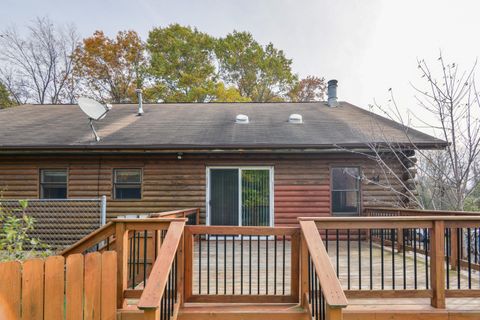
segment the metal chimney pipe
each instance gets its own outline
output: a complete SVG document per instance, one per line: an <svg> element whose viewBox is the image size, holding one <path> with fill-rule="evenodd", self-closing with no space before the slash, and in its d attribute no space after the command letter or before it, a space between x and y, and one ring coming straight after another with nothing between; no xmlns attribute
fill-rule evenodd
<svg viewBox="0 0 480 320"><path fill-rule="evenodd" d="M328 105L331 107L335 107L338 106L337 90L338 84L337 86L338 81L333 79L328 81L327 90L328 101Z"/></svg>
<svg viewBox="0 0 480 320"><path fill-rule="evenodd" d="M138 111L137 115L140 116L142 116L144 113L142 99L142 89L136 89L135 92L136 90L138 101Z"/></svg>

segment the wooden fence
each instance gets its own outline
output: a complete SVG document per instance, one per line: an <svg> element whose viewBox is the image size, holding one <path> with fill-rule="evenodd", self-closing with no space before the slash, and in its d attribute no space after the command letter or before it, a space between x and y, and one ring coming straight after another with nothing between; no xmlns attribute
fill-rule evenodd
<svg viewBox="0 0 480 320"><path fill-rule="evenodd" d="M17 261L0 263L0 319L16 320L20 319L27 320L55 320L59 319L76 320L88 319L103 320L116 320L116 284L117 254L111 250L101 253L96 252L85 255L79 254L70 255L67 259L61 256L52 256L45 259L35 259L27 260L22 263Z"/></svg>

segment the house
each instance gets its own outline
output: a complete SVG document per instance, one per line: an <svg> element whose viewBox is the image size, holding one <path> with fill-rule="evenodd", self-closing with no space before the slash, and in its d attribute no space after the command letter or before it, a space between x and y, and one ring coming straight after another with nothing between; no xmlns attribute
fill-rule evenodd
<svg viewBox="0 0 480 320"><path fill-rule="evenodd" d="M345 102L336 101L335 87L330 87L329 102L303 103L167 104L145 105L145 114L139 117L136 104L115 105L104 119L95 124L102 140L95 142L86 117L76 105L47 106L27 105L0 111L0 182L5 198L93 198L106 195L110 221L60 252L61 256L23 262L0 264L0 309L15 313L13 317L35 318L30 313L56 314L60 317L81 315L82 298L85 319L93 313L102 319L165 319L196 320L213 318L230 319L364 320L384 318L402 320L417 318L440 319L478 319L480 315L478 271L480 267L478 256L480 225L480 214L398 208L407 201L399 195L409 183L396 183L370 156L372 144L381 148L383 161L387 162L396 177L409 178L414 148L433 149L445 147L445 142L386 119ZM118 215L148 213L161 212L153 217L138 219L113 219ZM196 215L200 208L203 225L188 225L184 217ZM403 151L402 158L393 157L387 144ZM366 206L369 217L358 218Z"/></svg>
<svg viewBox="0 0 480 320"><path fill-rule="evenodd" d="M108 200L107 218L121 215L151 213L189 207L201 207L201 222L212 225L297 225L297 217L316 217L334 215L358 215L365 206L398 206L403 201L396 192L384 186L387 182L381 168L364 154L370 152L369 144L388 142L406 150L405 154L411 154L412 142L417 148L432 149L445 147L445 142L410 128L407 135L403 126L346 102L336 100L336 81L329 81L329 102L295 103L228 103L144 104L145 115L137 116L137 104L116 104L105 118L95 124L101 141L94 141L87 117L76 105L26 105L0 111L0 188L4 198L93 198L106 195ZM401 178L406 167L394 164L399 160L386 157ZM378 127L382 130L383 137L374 137Z"/></svg>

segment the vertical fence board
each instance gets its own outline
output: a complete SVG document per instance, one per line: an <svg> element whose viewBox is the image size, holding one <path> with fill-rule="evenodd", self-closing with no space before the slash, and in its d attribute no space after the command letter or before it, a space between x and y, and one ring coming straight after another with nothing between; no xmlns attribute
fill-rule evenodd
<svg viewBox="0 0 480 320"><path fill-rule="evenodd" d="M17 261L8 262L0 263L0 315L6 319L18 320L20 319L21 295L21 264Z"/></svg>
<svg viewBox="0 0 480 320"><path fill-rule="evenodd" d="M101 291L101 320L115 320L116 316L116 269L117 269L116 252L112 251L107 251L102 254Z"/></svg>
<svg viewBox="0 0 480 320"><path fill-rule="evenodd" d="M23 265L22 294L22 318L32 320L43 320L44 289L44 261L41 259L32 259L24 262Z"/></svg>
<svg viewBox="0 0 480 320"><path fill-rule="evenodd" d="M67 257L66 264L66 320L83 320L83 291L84 281L83 277L84 273L84 259L82 254L74 254Z"/></svg>
<svg viewBox="0 0 480 320"><path fill-rule="evenodd" d="M45 261L45 293L44 318L50 320L64 320L64 269L65 259L61 256L50 256Z"/></svg>
<svg viewBox="0 0 480 320"><path fill-rule="evenodd" d="M101 276L102 258L100 253L96 252L85 255L85 272L84 277L85 281L84 290L84 320L100 320L101 312L101 305L100 301L101 295Z"/></svg>

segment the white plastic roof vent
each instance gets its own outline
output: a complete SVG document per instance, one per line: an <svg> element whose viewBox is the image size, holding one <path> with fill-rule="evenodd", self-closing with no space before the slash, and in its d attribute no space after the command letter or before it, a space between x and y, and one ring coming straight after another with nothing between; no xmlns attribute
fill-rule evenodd
<svg viewBox="0 0 480 320"><path fill-rule="evenodd" d="M249 123L249 119L247 115L242 114L238 114L235 119L235 121L236 123L245 124Z"/></svg>
<svg viewBox="0 0 480 320"><path fill-rule="evenodd" d="M299 124L303 123L303 119L302 115L298 114L291 114L289 117L288 122L290 123Z"/></svg>

